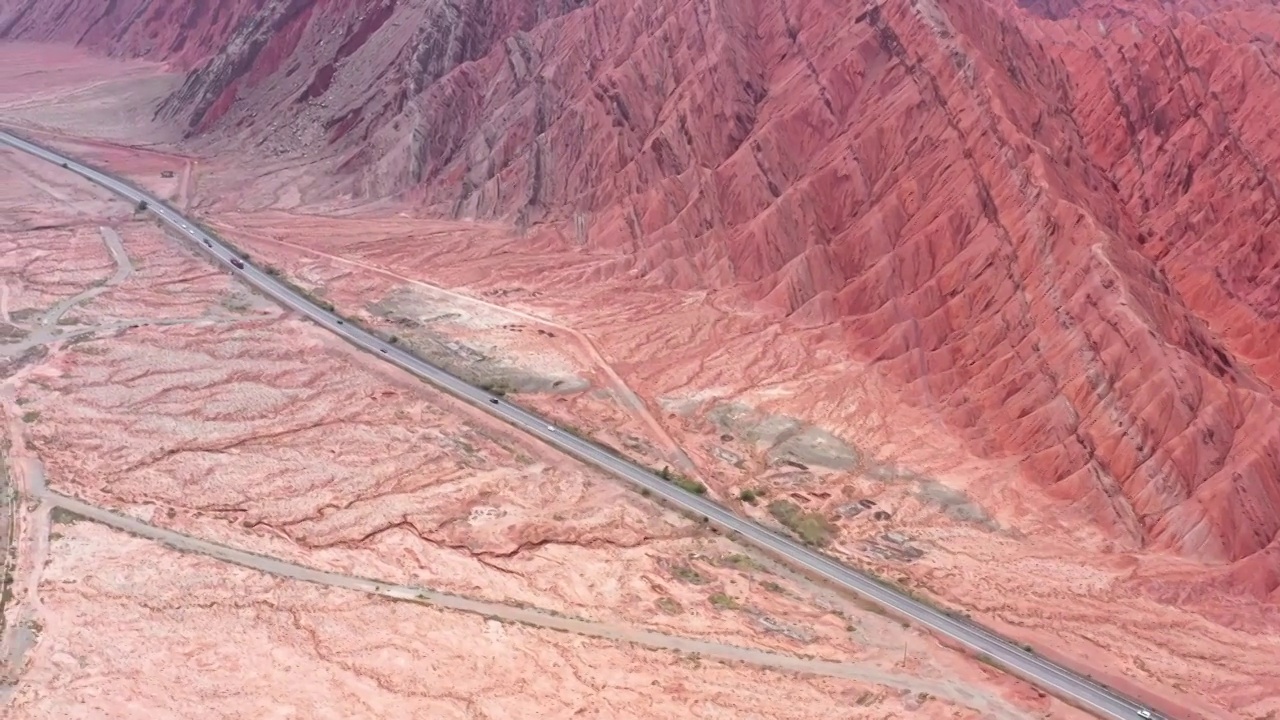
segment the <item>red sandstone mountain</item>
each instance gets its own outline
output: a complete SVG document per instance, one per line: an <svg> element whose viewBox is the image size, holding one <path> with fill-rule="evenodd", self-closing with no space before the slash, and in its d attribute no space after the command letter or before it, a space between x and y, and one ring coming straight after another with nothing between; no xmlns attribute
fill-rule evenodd
<svg viewBox="0 0 1280 720"><path fill-rule="evenodd" d="M854 0L434 2L405 0L120 1L107 6L80 0L0 0L0 36L79 43L101 52L171 61L190 71L183 86L156 110L199 142L227 142L284 153L322 148L336 177L303 192L402 196L437 214L562 225L574 240L624 251L627 268L677 286L730 286L798 321L841 325L853 349L886 365L912 398L939 407L951 427L981 453L1024 457L1024 475L1123 535L1204 560L1230 562L1238 583L1261 596L1280 594L1280 240L1276 232L1280 101L1280 10L1261 0Z"/></svg>

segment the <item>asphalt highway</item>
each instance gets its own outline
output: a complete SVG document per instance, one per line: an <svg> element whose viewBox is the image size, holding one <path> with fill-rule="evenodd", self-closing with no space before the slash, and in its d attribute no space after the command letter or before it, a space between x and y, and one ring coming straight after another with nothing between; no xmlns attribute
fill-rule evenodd
<svg viewBox="0 0 1280 720"><path fill-rule="evenodd" d="M750 521L709 499L680 489L646 468L626 460L601 447L554 426L546 420L484 390L471 385L329 312L271 275L243 260L230 248L159 199L99 170L0 130L0 142L59 165L137 204L146 201L147 211L195 243L233 273L268 296L355 345L496 416L564 452L648 491L651 495L738 537L809 575L855 593L990 660L1014 674L1098 716L1126 720L1156 716L1140 704L1103 685L1026 650L972 622L952 616L883 583L869 575L839 563L790 538ZM234 258L244 267L232 264Z"/></svg>

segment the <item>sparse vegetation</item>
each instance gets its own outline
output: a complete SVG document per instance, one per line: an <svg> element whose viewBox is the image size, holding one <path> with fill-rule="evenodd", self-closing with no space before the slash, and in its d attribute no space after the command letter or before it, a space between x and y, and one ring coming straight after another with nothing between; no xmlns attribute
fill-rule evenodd
<svg viewBox="0 0 1280 720"><path fill-rule="evenodd" d="M50 513L50 523L55 525L60 524L70 525L85 519L82 516L60 507L54 507Z"/></svg>
<svg viewBox="0 0 1280 720"><path fill-rule="evenodd" d="M864 599L861 597L856 597L852 600L860 608L868 612L887 617L888 615L884 608L880 605L869 600Z"/></svg>
<svg viewBox="0 0 1280 720"><path fill-rule="evenodd" d="M304 289L292 281L277 267L273 265L266 265L263 270L269 275L276 278L283 284L293 291L301 295L314 304L327 312L333 313L336 309L333 303L321 297L313 290ZM248 253L232 249L245 260L249 259ZM352 321L346 320L351 324L359 325Z"/></svg>
<svg viewBox="0 0 1280 720"><path fill-rule="evenodd" d="M1001 667L992 656L985 653L981 653L977 655L977 660L982 663L998 669Z"/></svg>
<svg viewBox="0 0 1280 720"><path fill-rule="evenodd" d="M739 607L738 602L730 596L722 592L710 596L709 600L712 605L718 609L733 610Z"/></svg>
<svg viewBox="0 0 1280 720"><path fill-rule="evenodd" d="M785 594L785 589L779 584L771 580L766 580L761 583L761 586L767 591L778 594Z"/></svg>
<svg viewBox="0 0 1280 720"><path fill-rule="evenodd" d="M743 571L754 571L762 569L760 565L754 560L748 556L740 553L734 553L720 558L719 564L725 567L728 567Z"/></svg>
<svg viewBox="0 0 1280 720"><path fill-rule="evenodd" d="M562 430L583 440L591 440L591 435L577 426L573 425L563 425L565 426L560 426Z"/></svg>
<svg viewBox="0 0 1280 720"><path fill-rule="evenodd" d="M7 607L12 598L12 581L8 573L6 572L0 576L0 627L3 627L3 610Z"/></svg>
<svg viewBox="0 0 1280 720"><path fill-rule="evenodd" d="M24 422L29 424L34 422L40 418L40 412L36 410L29 410L23 414L22 419Z"/></svg>
<svg viewBox="0 0 1280 720"><path fill-rule="evenodd" d="M691 479L681 475L676 478L673 482L679 487L687 492L702 495L706 494L707 488L700 482Z"/></svg>
<svg viewBox="0 0 1280 720"><path fill-rule="evenodd" d="M785 500L772 502L768 507L770 514L782 524L801 538L806 544L822 547L828 545L833 537L838 533L838 528L824 516L818 513L806 513L795 503Z"/></svg>
<svg viewBox="0 0 1280 720"><path fill-rule="evenodd" d="M654 603L660 611L668 615L678 615L683 613L683 608L679 602L672 598L664 596L657 599Z"/></svg>
<svg viewBox="0 0 1280 720"><path fill-rule="evenodd" d="M676 485L687 492L700 495L705 495L707 491L706 486L700 482L689 477L681 473L671 470L668 466L664 466L658 473L659 477L666 481Z"/></svg>
<svg viewBox="0 0 1280 720"><path fill-rule="evenodd" d="M743 502L754 505L759 497L758 493L752 489L742 489L739 494L739 499Z"/></svg>
<svg viewBox="0 0 1280 720"><path fill-rule="evenodd" d="M141 213L146 212L149 206L146 200L143 200L138 203L136 210L137 213Z"/></svg>
<svg viewBox="0 0 1280 720"><path fill-rule="evenodd" d="M690 566L683 564L679 564L670 568L671 574L676 578L689 584L700 585L706 584L711 580Z"/></svg>
<svg viewBox="0 0 1280 720"><path fill-rule="evenodd" d="M245 298L241 296L228 296L222 298L220 302L221 307L232 312L240 313L249 309L249 304Z"/></svg>

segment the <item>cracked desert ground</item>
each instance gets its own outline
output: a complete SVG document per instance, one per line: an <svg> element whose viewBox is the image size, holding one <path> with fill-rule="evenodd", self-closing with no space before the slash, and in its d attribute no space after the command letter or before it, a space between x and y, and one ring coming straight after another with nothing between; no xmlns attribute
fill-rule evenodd
<svg viewBox="0 0 1280 720"><path fill-rule="evenodd" d="M0 390L6 509L0 529L8 540L0 702L6 718L557 718L1074 717L1078 713L888 618L811 584L370 358L257 296L123 203L41 161L8 150L0 154ZM358 248L338 263L276 243L277 261L300 284L319 288L344 306L363 296L370 323L402 328L407 343L477 379L504 384L533 406L566 423L581 422L640 458L683 465L688 459L584 332L519 310L521 302L489 286L465 298L361 264ZM204 195L186 159L61 138L55 140L188 206ZM238 224L237 240L266 255L279 215L237 216L210 205L206 222ZM43 60L52 92L86 83L87 67ZM815 430L799 453L837 466L846 452ZM417 223L444 246L488 230ZM394 238L408 220L393 219L361 230ZM432 316L453 333L419 333L411 319ZM130 66L125 79L145 89L154 84L146 66ZM238 564L221 559L226 547L249 551ZM10 114L35 124L8 93ZM208 198L220 194L213 173ZM725 424L746 422L726 411Z"/></svg>

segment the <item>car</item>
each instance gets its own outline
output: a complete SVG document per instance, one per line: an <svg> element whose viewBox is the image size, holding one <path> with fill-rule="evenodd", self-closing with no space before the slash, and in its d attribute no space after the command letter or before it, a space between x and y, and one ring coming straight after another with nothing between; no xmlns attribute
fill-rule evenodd
<svg viewBox="0 0 1280 720"><path fill-rule="evenodd" d="M343 325L344 323L344 321L340 319L339 319L335 322L339 325Z"/></svg>
<svg viewBox="0 0 1280 720"><path fill-rule="evenodd" d="M387 349L383 348L381 348L379 349L381 353L385 354L388 352Z"/></svg>
<svg viewBox="0 0 1280 720"><path fill-rule="evenodd" d="M490 398L489 402L495 405L499 405L499 400L496 398Z"/></svg>
<svg viewBox="0 0 1280 720"><path fill-rule="evenodd" d="M547 425L546 428L549 431L554 432L556 429L554 425Z"/></svg>
<svg viewBox="0 0 1280 720"><path fill-rule="evenodd" d="M1146 720L1154 720L1153 714L1149 710L1143 709L1137 710L1137 716Z"/></svg>
<svg viewBox="0 0 1280 720"><path fill-rule="evenodd" d="M244 263L238 258L231 258L230 263L238 269L244 269L245 267Z"/></svg>

